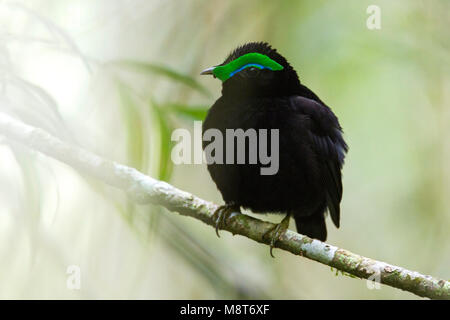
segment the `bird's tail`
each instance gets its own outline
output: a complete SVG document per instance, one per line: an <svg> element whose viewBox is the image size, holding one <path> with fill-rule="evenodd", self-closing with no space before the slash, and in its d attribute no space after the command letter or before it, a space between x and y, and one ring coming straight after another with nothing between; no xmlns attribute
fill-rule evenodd
<svg viewBox="0 0 450 320"><path fill-rule="evenodd" d="M327 237L327 231L325 221L325 217L323 212L317 213L307 217L295 217L295 220L298 233L323 241L325 241Z"/></svg>

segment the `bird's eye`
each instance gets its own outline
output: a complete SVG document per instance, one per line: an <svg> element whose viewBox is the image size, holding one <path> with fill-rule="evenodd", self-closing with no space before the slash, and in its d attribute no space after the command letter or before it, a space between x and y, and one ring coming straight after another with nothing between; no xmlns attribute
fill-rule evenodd
<svg viewBox="0 0 450 320"><path fill-rule="evenodd" d="M247 68L247 73L252 76L255 76L259 74L260 69L255 67L251 67Z"/></svg>

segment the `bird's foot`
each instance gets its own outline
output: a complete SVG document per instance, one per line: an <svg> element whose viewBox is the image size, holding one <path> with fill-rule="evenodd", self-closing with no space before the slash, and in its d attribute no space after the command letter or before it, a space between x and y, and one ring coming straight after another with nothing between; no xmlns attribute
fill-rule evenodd
<svg viewBox="0 0 450 320"><path fill-rule="evenodd" d="M224 205L220 206L214 213L213 215L213 219L215 223L215 227L217 236L220 237L219 233L219 229L223 228L226 224L226 221L231 218L239 214L241 214L240 207L240 206L233 202L229 202Z"/></svg>
<svg viewBox="0 0 450 320"><path fill-rule="evenodd" d="M290 219L290 214L287 214L279 224L278 224L273 228L269 230L264 234L263 238L264 238L269 235L272 234L271 238L270 247L270 254L274 259L274 256L272 252L275 245L277 241L278 241L288 228Z"/></svg>

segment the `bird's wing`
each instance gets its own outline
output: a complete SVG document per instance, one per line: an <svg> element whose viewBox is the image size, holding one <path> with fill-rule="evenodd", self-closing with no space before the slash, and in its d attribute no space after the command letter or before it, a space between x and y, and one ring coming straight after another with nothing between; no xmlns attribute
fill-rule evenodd
<svg viewBox="0 0 450 320"><path fill-rule="evenodd" d="M343 191L341 177L341 170L344 160L345 154L348 148L342 136L342 131L337 118L327 106L313 100L298 96L291 99L291 104L295 111L306 116L307 136L313 150L322 163L324 184L326 187L326 196L327 206L334 224L339 228L340 214L340 203Z"/></svg>

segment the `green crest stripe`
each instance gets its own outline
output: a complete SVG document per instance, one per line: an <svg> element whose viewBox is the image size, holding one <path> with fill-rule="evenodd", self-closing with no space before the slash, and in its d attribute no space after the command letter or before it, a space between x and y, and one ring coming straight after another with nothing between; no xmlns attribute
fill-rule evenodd
<svg viewBox="0 0 450 320"><path fill-rule="evenodd" d="M241 68L248 65L248 67L256 65L262 66L262 68L266 68L275 71L282 70L283 66L271 59L267 56L259 53L248 53L232 61L225 65L221 65L214 68L213 73L219 80L225 81L235 74L235 72Z"/></svg>

